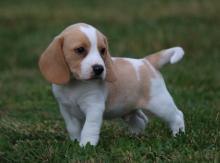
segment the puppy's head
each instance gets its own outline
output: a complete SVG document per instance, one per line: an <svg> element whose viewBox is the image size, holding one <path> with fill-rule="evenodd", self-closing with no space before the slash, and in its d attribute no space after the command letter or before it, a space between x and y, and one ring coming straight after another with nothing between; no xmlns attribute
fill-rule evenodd
<svg viewBox="0 0 220 163"><path fill-rule="evenodd" d="M107 39L104 35L93 27L89 25L80 23L68 27L60 34L56 37L54 39L40 57L39 64L40 69L43 75L49 82L57 84L64 84L68 83L71 77L77 80L86 80L97 79L106 80L110 82L114 82L115 78L113 67L113 63L109 52Z"/></svg>

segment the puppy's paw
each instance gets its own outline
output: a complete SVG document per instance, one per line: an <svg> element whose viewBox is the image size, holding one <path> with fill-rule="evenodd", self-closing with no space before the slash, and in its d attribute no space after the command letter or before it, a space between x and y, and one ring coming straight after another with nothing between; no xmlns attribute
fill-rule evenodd
<svg viewBox="0 0 220 163"><path fill-rule="evenodd" d="M98 139L90 138L81 138L80 145L81 147L85 147L88 143L89 144L92 146L96 146L98 143Z"/></svg>
<svg viewBox="0 0 220 163"><path fill-rule="evenodd" d="M140 126L138 127L134 128L136 127L129 127L129 132L133 135L138 135L144 132L145 126L141 127Z"/></svg>
<svg viewBox="0 0 220 163"><path fill-rule="evenodd" d="M172 135L175 137L179 132L183 132L184 134L185 130L185 127L183 115L181 111L179 111L179 114L175 116L175 119L170 125L172 131Z"/></svg>
<svg viewBox="0 0 220 163"><path fill-rule="evenodd" d="M77 137L73 135L70 135L70 137L71 141L75 141L80 142L80 137Z"/></svg>
<svg viewBox="0 0 220 163"><path fill-rule="evenodd" d="M80 142L79 144L81 148L86 147L87 143L88 144L92 146L97 146L93 144L92 144L89 142Z"/></svg>

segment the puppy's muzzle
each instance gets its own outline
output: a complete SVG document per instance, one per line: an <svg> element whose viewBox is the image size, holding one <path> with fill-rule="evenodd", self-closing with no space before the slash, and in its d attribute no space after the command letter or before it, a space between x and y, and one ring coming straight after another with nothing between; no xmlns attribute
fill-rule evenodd
<svg viewBox="0 0 220 163"><path fill-rule="evenodd" d="M96 64L95 66L94 64L93 68L92 66L93 70L95 76L99 76L103 73L104 69L105 68L101 65Z"/></svg>

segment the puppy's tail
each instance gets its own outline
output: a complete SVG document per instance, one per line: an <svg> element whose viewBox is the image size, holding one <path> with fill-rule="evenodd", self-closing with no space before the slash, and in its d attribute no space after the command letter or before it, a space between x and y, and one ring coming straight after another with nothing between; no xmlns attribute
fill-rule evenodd
<svg viewBox="0 0 220 163"><path fill-rule="evenodd" d="M181 60L184 55L184 50L180 47L175 47L167 49L166 49L150 55L145 57L144 59L146 59L157 69L159 69L165 65L165 64L169 63L174 64Z"/></svg>

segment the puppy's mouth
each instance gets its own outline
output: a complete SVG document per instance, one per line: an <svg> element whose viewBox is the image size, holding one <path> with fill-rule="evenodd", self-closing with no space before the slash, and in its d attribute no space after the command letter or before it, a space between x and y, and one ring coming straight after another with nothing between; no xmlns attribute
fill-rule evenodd
<svg viewBox="0 0 220 163"><path fill-rule="evenodd" d="M84 81L97 80L104 80L102 76L96 76L94 75L88 78L76 78L76 80Z"/></svg>
<svg viewBox="0 0 220 163"><path fill-rule="evenodd" d="M91 75L87 77L83 77L77 74L78 75L74 74L73 73L73 78L77 80L83 81L96 80L105 80L105 78L103 74L99 75L95 75L94 73L91 73Z"/></svg>
<svg viewBox="0 0 220 163"><path fill-rule="evenodd" d="M102 75L94 75L89 79L92 80L98 80L96 79L100 80L104 80L103 79Z"/></svg>

